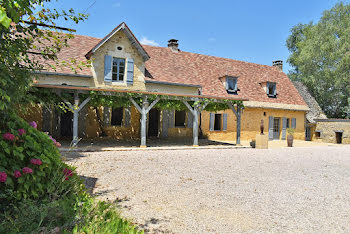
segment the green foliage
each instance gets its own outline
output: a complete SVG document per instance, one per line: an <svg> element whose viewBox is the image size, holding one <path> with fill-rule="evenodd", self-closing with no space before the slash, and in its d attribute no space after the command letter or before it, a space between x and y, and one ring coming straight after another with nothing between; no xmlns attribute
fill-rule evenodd
<svg viewBox="0 0 350 234"><path fill-rule="evenodd" d="M69 180L65 180L66 178L64 171L65 168L70 168L61 161L59 152L48 135L41 132L29 125L23 120L12 114L6 120L6 126L1 126L0 134L2 137L0 140L0 172L5 172L7 176L6 182L0 184L0 209L5 209L7 204L23 199L38 199L49 196L52 198L56 198L72 192L79 191L80 187L76 187L76 180L80 179L76 176L69 177ZM4 139L3 134L10 133L16 136L14 140ZM31 162L32 159L39 159L43 164L37 165ZM26 167L32 169L32 173L25 174L23 170ZM22 174L17 179L14 174L17 171ZM20 135L18 129L24 129L25 133Z"/></svg>
<svg viewBox="0 0 350 234"><path fill-rule="evenodd" d="M293 128L287 128L287 131L289 135L294 135L295 129Z"/></svg>
<svg viewBox="0 0 350 234"><path fill-rule="evenodd" d="M328 117L341 118L350 118L350 52L350 4L338 3L331 9L323 12L323 15L318 23L299 24L291 29L291 34L287 41L287 46L291 54L288 61L293 68L290 72L289 76L293 79L302 81L306 85L310 92L315 98Z"/></svg>
<svg viewBox="0 0 350 234"><path fill-rule="evenodd" d="M74 227L72 233L129 233L131 234L144 233L143 231L139 231L136 226L131 223L131 222L127 220L123 220L117 210L116 206L110 203L100 201L93 204L93 205L89 211L89 214L84 221L80 224Z"/></svg>
<svg viewBox="0 0 350 234"><path fill-rule="evenodd" d="M74 21L76 23L86 18L86 15L81 14L77 14L71 9L68 11L45 8L45 4L50 0L21 0L17 1L13 0L7 1L0 1L0 104L0 111L3 112L14 110L16 105L31 101L30 96L25 96L29 90L34 77L33 73L39 71L46 67L50 67L55 70L58 67L70 67L72 70L79 69L84 66L88 66L88 64L81 64L73 60L57 62L57 53L64 47L68 46L67 41L74 36L70 33L61 33L62 31L54 27L47 27L44 30L35 23L54 25L57 20L61 19ZM11 21L17 26L8 26ZM22 21L28 21L32 23L25 23ZM35 7L40 4L40 7Z"/></svg>

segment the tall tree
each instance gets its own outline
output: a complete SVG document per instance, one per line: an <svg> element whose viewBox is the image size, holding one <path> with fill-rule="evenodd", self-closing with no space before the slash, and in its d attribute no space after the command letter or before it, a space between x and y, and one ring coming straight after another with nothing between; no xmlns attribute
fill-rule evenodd
<svg viewBox="0 0 350 234"><path fill-rule="evenodd" d="M350 118L350 4L338 3L332 8L323 12L321 19L317 23L301 24L294 26L291 30L291 34L287 40L287 46L291 54L288 61L293 68L289 74L292 79L300 80L306 85L310 92L318 102L328 117L335 118Z"/></svg>
<svg viewBox="0 0 350 234"><path fill-rule="evenodd" d="M77 23L82 20L86 19L87 16L82 14L76 14L73 9L66 11L64 10L52 9L45 7L51 0L0 0L0 122L6 123L6 117L7 113L13 112L19 104L21 104L32 97L28 92L36 72L48 66L54 67L53 64L56 64L58 52L64 47L68 45L67 41L73 37L71 31L58 26L54 23L59 19L69 20ZM72 65L64 61L63 61L66 65Z"/></svg>

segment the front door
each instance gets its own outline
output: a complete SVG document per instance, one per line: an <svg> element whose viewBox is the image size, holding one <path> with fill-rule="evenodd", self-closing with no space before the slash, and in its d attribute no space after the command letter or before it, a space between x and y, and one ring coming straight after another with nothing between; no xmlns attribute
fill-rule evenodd
<svg viewBox="0 0 350 234"><path fill-rule="evenodd" d="M274 118L273 127L273 138L275 139L279 139L280 137L280 118Z"/></svg>
<svg viewBox="0 0 350 234"><path fill-rule="evenodd" d="M159 129L159 117L160 115L159 110L155 109L151 109L149 112L148 132L148 136L151 137L158 137Z"/></svg>
<svg viewBox="0 0 350 234"><path fill-rule="evenodd" d="M305 130L305 140L307 141L311 141L311 131L310 127L306 127Z"/></svg>
<svg viewBox="0 0 350 234"><path fill-rule="evenodd" d="M72 137L73 135L73 130L72 132L73 124L73 113L70 111L66 111L65 113L61 113L60 124L60 136L63 137Z"/></svg>

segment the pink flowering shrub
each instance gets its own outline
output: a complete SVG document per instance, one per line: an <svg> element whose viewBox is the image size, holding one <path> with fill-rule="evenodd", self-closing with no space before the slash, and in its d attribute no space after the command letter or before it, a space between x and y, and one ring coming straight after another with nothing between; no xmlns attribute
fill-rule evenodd
<svg viewBox="0 0 350 234"><path fill-rule="evenodd" d="M1 183L5 183L7 179L7 174L4 172L0 172L0 181Z"/></svg>
<svg viewBox="0 0 350 234"><path fill-rule="evenodd" d="M13 141L15 140L15 136L12 134L8 132L6 134L5 132L2 136L4 140Z"/></svg>
<svg viewBox="0 0 350 234"><path fill-rule="evenodd" d="M14 177L17 178L21 177L22 175L20 171L19 170L15 170L14 173Z"/></svg>
<svg viewBox="0 0 350 234"><path fill-rule="evenodd" d="M14 200L33 199L38 199L54 193L56 197L68 192L74 192L73 188L79 179L73 172L73 169L62 162L60 153L57 148L59 143L54 139L46 134L37 130L37 124L34 122L28 123L16 116L12 116L6 123L5 129L0 129L0 159L0 191L11 191L11 196L8 197L9 200L5 201L0 199L0 207L2 202L9 204Z"/></svg>
<svg viewBox="0 0 350 234"><path fill-rule="evenodd" d="M37 123L34 121L30 122L29 121L29 125L36 129L37 127Z"/></svg>
<svg viewBox="0 0 350 234"><path fill-rule="evenodd" d="M36 165L42 165L42 161L39 159L31 159L30 162L31 164Z"/></svg>
<svg viewBox="0 0 350 234"><path fill-rule="evenodd" d="M32 174L33 172L33 170L32 169L28 167L24 167L22 170L23 174Z"/></svg>
<svg viewBox="0 0 350 234"><path fill-rule="evenodd" d="M20 129L18 129L18 134L21 136L25 134L26 132L26 130L22 128Z"/></svg>

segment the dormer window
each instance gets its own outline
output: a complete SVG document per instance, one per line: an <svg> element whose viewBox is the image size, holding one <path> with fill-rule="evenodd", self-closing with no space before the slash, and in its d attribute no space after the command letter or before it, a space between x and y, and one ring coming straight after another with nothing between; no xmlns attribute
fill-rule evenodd
<svg viewBox="0 0 350 234"><path fill-rule="evenodd" d="M235 77L226 77L226 87L227 93L232 94L237 94L238 89L237 86L237 78Z"/></svg>
<svg viewBox="0 0 350 234"><path fill-rule="evenodd" d="M277 94L276 89L276 83L268 82L267 81L266 88L266 92L268 96L268 97L275 98L276 98Z"/></svg>
<svg viewBox="0 0 350 234"><path fill-rule="evenodd" d="M113 57L112 74L112 82L123 82L124 78L125 70L125 59L119 58L118 58Z"/></svg>

